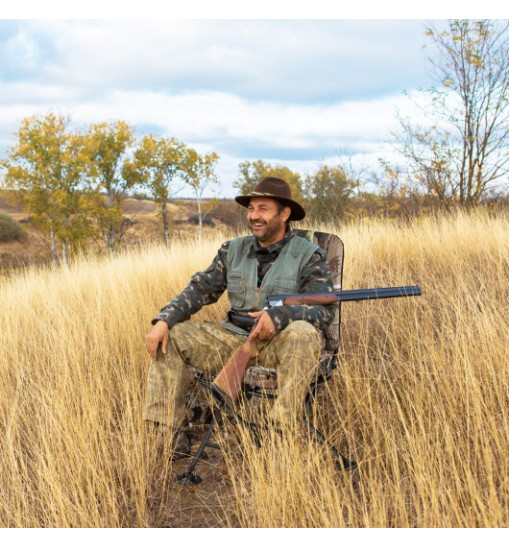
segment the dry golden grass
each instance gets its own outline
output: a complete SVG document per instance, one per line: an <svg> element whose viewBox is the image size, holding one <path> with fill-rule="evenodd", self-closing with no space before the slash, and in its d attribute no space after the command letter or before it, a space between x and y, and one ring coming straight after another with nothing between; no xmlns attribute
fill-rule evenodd
<svg viewBox="0 0 509 548"><path fill-rule="evenodd" d="M509 522L508 330L509 316L509 220L473 214L419 221L404 226L382 221L353 225L337 231L346 244L344 288L421 284L423 297L343 305L341 365L319 398L316 420L340 449L360 462L357 472L337 473L326 451L306 442L296 431L284 438L268 436L260 450L225 436L220 499L212 482L186 489L173 484L174 467L156 462L153 439L145 432L141 411L148 358L142 341L153 313L186 284L191 274L209 263L224 235L200 244L177 244L169 251L157 246L104 260L81 259L66 270L29 270L1 284L0 428L3 444L1 455L0 527L90 527L197 526L204 507L208 506L206 525L256 527L503 527ZM224 301L200 313L199 318L218 319L226 305Z"/></svg>

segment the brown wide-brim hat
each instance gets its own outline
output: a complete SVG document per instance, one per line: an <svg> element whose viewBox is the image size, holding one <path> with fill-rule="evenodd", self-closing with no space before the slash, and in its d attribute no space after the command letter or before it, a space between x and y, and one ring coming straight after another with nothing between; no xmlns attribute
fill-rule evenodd
<svg viewBox="0 0 509 548"><path fill-rule="evenodd" d="M302 220L305 216L305 211L300 204L292 200L291 189L288 183L281 179L274 177L266 177L261 180L250 194L235 197L235 201L244 207L248 207L249 203L252 198L271 198L287 206L291 209L291 213L289 219L295 221Z"/></svg>

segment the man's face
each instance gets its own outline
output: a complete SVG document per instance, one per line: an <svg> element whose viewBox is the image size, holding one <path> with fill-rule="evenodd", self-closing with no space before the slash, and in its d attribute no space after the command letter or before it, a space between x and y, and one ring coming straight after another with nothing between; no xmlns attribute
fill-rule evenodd
<svg viewBox="0 0 509 548"><path fill-rule="evenodd" d="M279 205L275 200L268 198L252 198L249 203L247 217L250 227L252 233L262 247L266 247L284 238L286 231L286 222L291 213L290 207L285 207L279 213Z"/></svg>

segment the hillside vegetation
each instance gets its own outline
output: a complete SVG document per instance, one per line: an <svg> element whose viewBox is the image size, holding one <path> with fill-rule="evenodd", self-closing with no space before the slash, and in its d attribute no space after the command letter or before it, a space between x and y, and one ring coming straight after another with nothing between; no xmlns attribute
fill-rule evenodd
<svg viewBox="0 0 509 548"><path fill-rule="evenodd" d="M34 224L32 218L14 198L5 191L0 191L0 273L9 273L25 266L50 264L52 260L50 241ZM163 241L163 233L161 215L156 203L150 199L130 197L125 200L123 208L123 216L126 227L120 247L124 249L132 249L152 243ZM195 238L197 233L196 204L192 199L173 200L167 207L170 218L170 236L175 240ZM209 235L215 231L238 225L237 219L244 219L245 214L239 215L240 206L233 206L231 201L219 201L212 214L205 216L204 235ZM84 240L79 252L99 256L109 254L101 238ZM11 237L2 239L2 215L9 220L9 226L21 234L16 238Z"/></svg>
<svg viewBox="0 0 509 548"><path fill-rule="evenodd" d="M0 458L0 527L145 527L149 526L280 527L505 527L509 520L509 424L507 415L509 388L509 219L475 214L425 219L406 224L384 221L360 223L343 228L320 226L341 236L346 246L344 289L420 283L422 297L343 305L340 366L318 400L316 420L334 443L360 463L356 472L337 473L327 453L302 439L301 431L290 432L284 439L268 437L260 451L237 440L246 434L230 426L219 440L225 451L200 465L206 481L196 487L183 487L173 482L177 465L156 460L154 441L145 429L141 413L148 358L142 342L151 318L161 305L182 289L193 272L207 266L226 234L211 235L200 244L191 240L174 243L170 249L149 244L113 257L77 259L70 267L28 269L0 282L1 325L0 330L0 434L4 443ZM220 318L228 304L224 300L200 313L195 320Z"/></svg>

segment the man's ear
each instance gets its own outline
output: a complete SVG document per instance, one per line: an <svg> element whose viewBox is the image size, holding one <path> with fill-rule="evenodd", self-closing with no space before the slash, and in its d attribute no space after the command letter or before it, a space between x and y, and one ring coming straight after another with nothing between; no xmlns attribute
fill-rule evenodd
<svg viewBox="0 0 509 548"><path fill-rule="evenodd" d="M291 214L291 208L287 206L285 206L282 211L281 214L281 216L284 222L286 222L289 218Z"/></svg>

